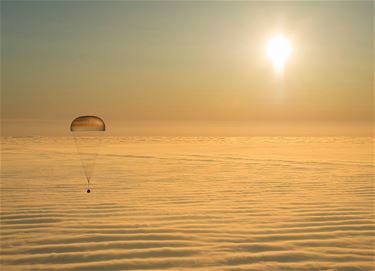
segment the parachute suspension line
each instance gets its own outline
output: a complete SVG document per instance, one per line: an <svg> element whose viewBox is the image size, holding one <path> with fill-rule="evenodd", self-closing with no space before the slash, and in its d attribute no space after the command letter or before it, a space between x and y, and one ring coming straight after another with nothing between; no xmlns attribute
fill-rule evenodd
<svg viewBox="0 0 375 271"><path fill-rule="evenodd" d="M90 182L92 175L95 170L96 164L96 160L100 147L102 141L100 135L91 138L85 136L73 135L75 143L81 162L84 174L87 180L87 193L91 193L90 186ZM91 148L97 145L94 149ZM95 150L92 152L90 151Z"/></svg>

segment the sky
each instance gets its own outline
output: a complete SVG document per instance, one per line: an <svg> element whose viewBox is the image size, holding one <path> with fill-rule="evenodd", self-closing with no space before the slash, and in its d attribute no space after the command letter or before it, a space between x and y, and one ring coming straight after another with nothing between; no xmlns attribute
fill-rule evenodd
<svg viewBox="0 0 375 271"><path fill-rule="evenodd" d="M1 102L2 136L68 135L70 122L79 115L97 115L105 120L109 135L152 135L235 136L352 135L373 136L374 98L373 88L374 70L374 5L373 1L291 2L242 2L120 1L1 1ZM265 47L268 40L280 32L291 41L293 49L282 74L277 74L266 56Z"/></svg>

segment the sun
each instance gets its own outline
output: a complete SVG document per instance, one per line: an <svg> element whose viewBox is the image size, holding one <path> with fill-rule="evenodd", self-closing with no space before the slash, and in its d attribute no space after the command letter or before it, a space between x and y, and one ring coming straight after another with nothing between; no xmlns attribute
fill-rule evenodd
<svg viewBox="0 0 375 271"><path fill-rule="evenodd" d="M290 41L286 37L281 34L276 34L278 35L273 36L268 42L266 46L266 55L268 59L272 62L272 64L276 71L282 71L284 68L285 64L287 60L291 54L292 50L292 46Z"/></svg>

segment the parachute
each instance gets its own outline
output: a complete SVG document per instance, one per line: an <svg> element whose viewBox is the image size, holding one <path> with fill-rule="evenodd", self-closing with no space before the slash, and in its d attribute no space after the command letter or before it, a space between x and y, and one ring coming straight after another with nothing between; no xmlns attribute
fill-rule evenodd
<svg viewBox="0 0 375 271"><path fill-rule="evenodd" d="M70 130L74 138L78 154L79 154L82 164L83 170L87 180L87 193L90 193L90 181L94 172L96 161L97 156L100 150L101 140L106 128L104 121L100 118L96 116L80 116L73 120L70 126Z"/></svg>

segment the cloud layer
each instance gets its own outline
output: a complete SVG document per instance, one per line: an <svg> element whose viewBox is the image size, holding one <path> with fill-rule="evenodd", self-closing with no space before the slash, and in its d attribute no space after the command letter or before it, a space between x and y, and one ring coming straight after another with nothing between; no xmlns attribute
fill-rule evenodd
<svg viewBox="0 0 375 271"><path fill-rule="evenodd" d="M92 180L92 194L85 194L85 181L72 138L33 138L3 138L1 193L1 265L4 270L47 270L76 271L91 270L210 270L237 271L246 270L295 271L314 270L339 271L374 270L373 161L373 139L367 138L111 138L105 139L101 154L98 158L97 171Z"/></svg>

